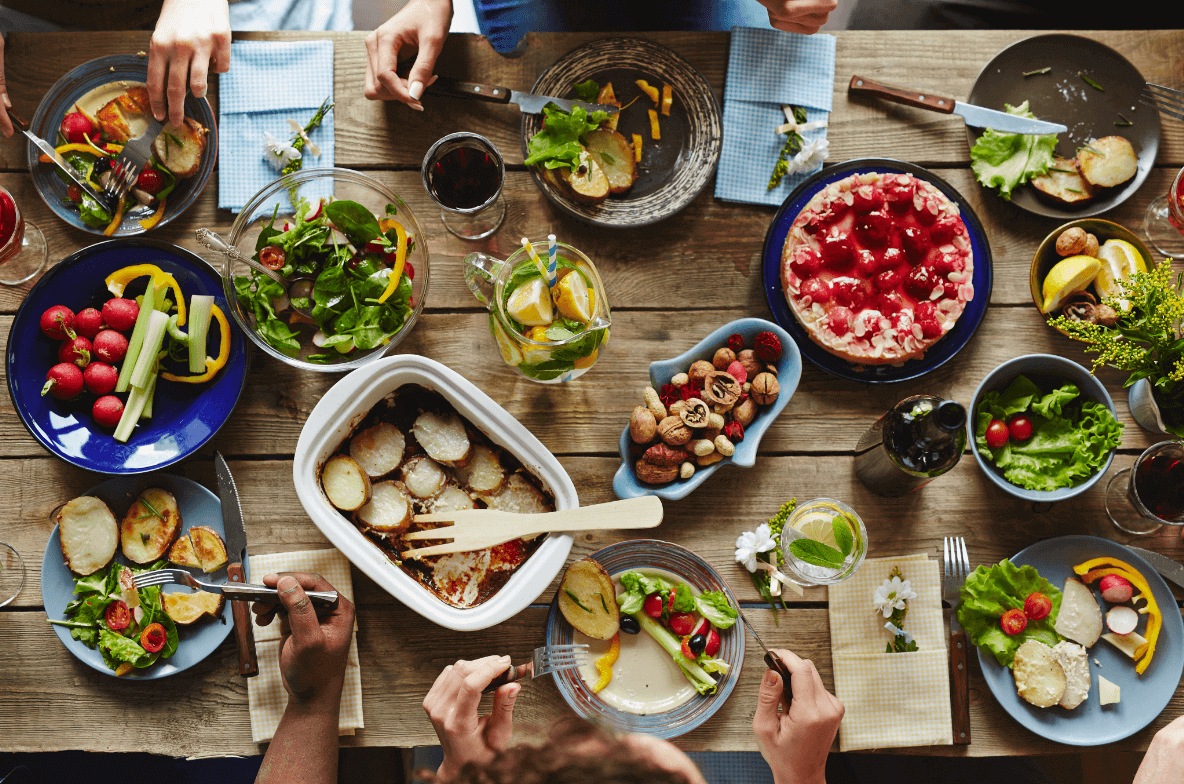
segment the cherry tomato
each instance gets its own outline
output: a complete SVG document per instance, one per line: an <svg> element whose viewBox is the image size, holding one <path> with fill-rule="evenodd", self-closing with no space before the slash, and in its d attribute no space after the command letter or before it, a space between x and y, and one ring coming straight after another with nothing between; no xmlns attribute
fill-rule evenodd
<svg viewBox="0 0 1184 784"><path fill-rule="evenodd" d="M121 600L113 600L107 607L105 611L105 619L108 627L114 631L122 630L128 626L131 620L131 615L127 604Z"/></svg>
<svg viewBox="0 0 1184 784"><path fill-rule="evenodd" d="M140 642L143 648L150 652L158 652L163 649L167 641L167 634L163 626L159 623L153 623L143 630L140 637Z"/></svg>
<svg viewBox="0 0 1184 784"><path fill-rule="evenodd" d="M670 627L675 635L680 636L691 635L695 625L695 617L693 613L671 613L669 620Z"/></svg>
<svg viewBox="0 0 1184 784"><path fill-rule="evenodd" d="M1036 621L1041 620L1049 616L1051 611L1051 601L1045 594L1038 592L1033 592L1025 599L1024 612L1027 618Z"/></svg>
<svg viewBox="0 0 1184 784"><path fill-rule="evenodd" d="M1017 415L1010 420L1008 424L1008 428L1011 439L1018 441L1025 441L1032 437L1033 431L1033 425L1031 421L1027 416L1021 415Z"/></svg>
<svg viewBox="0 0 1184 784"><path fill-rule="evenodd" d="M76 183L72 183L68 186L66 195L69 200L74 203L80 203L82 199L82 195L81 188Z"/></svg>
<svg viewBox="0 0 1184 784"><path fill-rule="evenodd" d="M693 661L697 659L697 655L692 650L689 644L691 638L687 637L682 639L681 646L681 653L688 659Z"/></svg>
<svg viewBox="0 0 1184 784"><path fill-rule="evenodd" d="M1006 423L1000 420L992 420L988 426L985 434L986 442L990 448L1000 448L1007 444L1009 437L1009 429Z"/></svg>
<svg viewBox="0 0 1184 784"><path fill-rule="evenodd" d="M1006 611L1000 619L1000 624L1002 629L1006 634L1014 636L1023 632L1026 627L1028 620L1022 609L1014 608Z"/></svg>
<svg viewBox="0 0 1184 784"><path fill-rule="evenodd" d="M259 251L259 257L260 263L267 268L273 270L278 270L285 266L286 256L284 251L280 246L269 245Z"/></svg>
<svg viewBox="0 0 1184 784"><path fill-rule="evenodd" d="M164 186L164 177L160 172L154 169L146 168L140 172L137 181L137 187L146 192L153 195L159 192Z"/></svg>
<svg viewBox="0 0 1184 784"><path fill-rule="evenodd" d="M673 587L670 591L667 604L667 609L668 613L674 613L674 605L677 589Z"/></svg>
<svg viewBox="0 0 1184 784"><path fill-rule="evenodd" d="M663 609L661 594L655 593L647 596L644 602L643 611L651 617L656 619L661 617Z"/></svg>

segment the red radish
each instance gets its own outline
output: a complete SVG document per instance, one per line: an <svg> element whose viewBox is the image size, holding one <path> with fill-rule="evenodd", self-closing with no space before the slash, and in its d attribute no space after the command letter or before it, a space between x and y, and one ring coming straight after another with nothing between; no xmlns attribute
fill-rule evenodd
<svg viewBox="0 0 1184 784"><path fill-rule="evenodd" d="M404 268L404 272L407 276L409 280L413 281L415 276L415 270L413 266L410 262L405 262Z"/></svg>
<svg viewBox="0 0 1184 784"><path fill-rule="evenodd" d="M1007 635L1016 635L1023 632L1027 624L1027 618L1022 610L1014 608L1006 611L1000 619L1001 628Z"/></svg>
<svg viewBox="0 0 1184 784"><path fill-rule="evenodd" d="M655 593L647 596L644 602L643 611L651 617L657 619L661 617L663 609L663 602L660 594Z"/></svg>
<svg viewBox="0 0 1184 784"><path fill-rule="evenodd" d="M69 400L75 398L82 392L84 384L82 371L74 364L67 362L62 362L52 367L47 373L47 381L42 390L41 395L51 394L55 398L61 400Z"/></svg>
<svg viewBox="0 0 1184 784"><path fill-rule="evenodd" d="M1038 592L1034 592L1026 598L1024 608L1024 613L1028 619L1035 621L1041 620L1047 617L1051 611L1051 601L1045 594Z"/></svg>
<svg viewBox="0 0 1184 784"><path fill-rule="evenodd" d="M118 379L118 371L111 365L101 361L94 361L87 366L83 373L83 377L86 389L96 395L105 395L114 390Z"/></svg>
<svg viewBox="0 0 1184 784"><path fill-rule="evenodd" d="M94 339L94 353L99 359L112 364L119 362L124 358L128 348L128 339L120 332L111 329L107 329L100 332Z"/></svg>
<svg viewBox="0 0 1184 784"><path fill-rule="evenodd" d="M139 313L139 307L134 300L123 298L114 298L103 304L102 314L107 326L112 329L120 331L130 331L134 326Z"/></svg>
<svg viewBox="0 0 1184 784"><path fill-rule="evenodd" d="M721 639L716 629L710 628L706 633L706 643L704 653L709 657L715 657L718 653L721 646Z"/></svg>
<svg viewBox="0 0 1184 784"><path fill-rule="evenodd" d="M1017 441L1025 441L1032 437L1033 431L1033 425L1031 421L1027 416L1021 415L1017 415L1009 421L1008 426L1010 438Z"/></svg>
<svg viewBox="0 0 1184 784"><path fill-rule="evenodd" d="M91 340L106 326L106 324L100 311L94 308L86 308L78 313L75 320L74 327L77 333Z"/></svg>
<svg viewBox="0 0 1184 784"><path fill-rule="evenodd" d="M59 362L70 362L83 369L90 363L92 355L92 342L85 337L77 336L71 340L65 341L61 344L58 354Z"/></svg>
<svg viewBox="0 0 1184 784"><path fill-rule="evenodd" d="M304 216L304 221L307 222L317 219L321 214L324 203L324 198L317 197L310 205Z"/></svg>
<svg viewBox="0 0 1184 784"><path fill-rule="evenodd" d="M55 305L44 312L40 320L40 327L44 334L52 339L59 340L71 339L75 337L75 333L73 329L76 317L73 311L62 305Z"/></svg>
<svg viewBox="0 0 1184 784"><path fill-rule="evenodd" d="M691 633L692 636L697 635L706 635L711 627L708 621L704 618L700 618Z"/></svg>
<svg viewBox="0 0 1184 784"><path fill-rule="evenodd" d="M114 395L106 395L96 400L92 408L92 415L96 423L102 427L113 428L117 426L123 414L124 402Z"/></svg>
<svg viewBox="0 0 1184 784"><path fill-rule="evenodd" d="M1111 575L1102 576L1099 585L1103 598L1108 602L1114 604L1120 604L1130 600L1133 594L1133 587L1130 582L1120 575Z"/></svg>
<svg viewBox="0 0 1184 784"><path fill-rule="evenodd" d="M73 112L66 115L63 119L60 128L69 143L76 144L85 144L88 136L95 130L94 125L86 115L79 112Z"/></svg>
<svg viewBox="0 0 1184 784"><path fill-rule="evenodd" d="M696 661L697 657L689 647L689 637L682 639L681 646L681 652L683 656L692 661Z"/></svg>
<svg viewBox="0 0 1184 784"><path fill-rule="evenodd" d="M674 604L676 596L677 588L672 588L669 593L667 604L667 613L674 613Z"/></svg>
<svg viewBox="0 0 1184 784"><path fill-rule="evenodd" d="M695 625L695 617L693 613L671 613L669 621L670 628L674 634L678 636L691 635Z"/></svg>
<svg viewBox="0 0 1184 784"><path fill-rule="evenodd" d="M988 446L993 449L1004 447L1008 441L1009 437L1009 430L1006 424L1000 420L992 420L989 424L985 434L985 438Z"/></svg>
<svg viewBox="0 0 1184 784"><path fill-rule="evenodd" d="M1138 615L1136 611L1129 607L1125 606L1117 606L1110 609L1106 616L1106 621L1109 628L1115 633L1121 635L1127 635L1134 631L1138 622Z"/></svg>

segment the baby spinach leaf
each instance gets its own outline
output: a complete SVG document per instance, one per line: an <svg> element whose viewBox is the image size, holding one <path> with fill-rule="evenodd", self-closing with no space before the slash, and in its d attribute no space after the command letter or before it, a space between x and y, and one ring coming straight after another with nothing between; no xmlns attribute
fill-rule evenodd
<svg viewBox="0 0 1184 784"><path fill-rule="evenodd" d="M325 206L325 212L332 224L347 236L355 247L360 248L381 235L378 221L369 209L356 202L348 200L340 200L331 202Z"/></svg>

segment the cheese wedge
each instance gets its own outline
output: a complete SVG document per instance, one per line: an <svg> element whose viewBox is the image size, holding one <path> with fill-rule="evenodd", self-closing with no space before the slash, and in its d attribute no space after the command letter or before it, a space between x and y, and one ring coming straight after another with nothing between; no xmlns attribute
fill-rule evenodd
<svg viewBox="0 0 1184 784"><path fill-rule="evenodd" d="M1105 640L1130 658L1135 659L1136 651L1148 641L1136 632L1125 635L1120 635L1113 633L1104 633L1100 638Z"/></svg>
<svg viewBox="0 0 1184 784"><path fill-rule="evenodd" d="M1054 627L1059 634L1088 648L1095 644L1103 630L1103 619L1101 611L1091 589L1075 578L1068 578L1064 586L1062 603Z"/></svg>
<svg viewBox="0 0 1184 784"><path fill-rule="evenodd" d="M1120 687L1099 675L1099 705L1103 706L1111 704L1118 704L1120 701Z"/></svg>

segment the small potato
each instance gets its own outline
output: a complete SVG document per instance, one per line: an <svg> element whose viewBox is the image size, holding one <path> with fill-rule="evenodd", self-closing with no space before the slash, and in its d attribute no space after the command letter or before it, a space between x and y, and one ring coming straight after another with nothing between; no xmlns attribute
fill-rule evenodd
<svg viewBox="0 0 1184 784"><path fill-rule="evenodd" d="M489 508L523 514L534 514L554 511L537 487L519 473L511 475L495 493L480 495Z"/></svg>
<svg viewBox="0 0 1184 784"><path fill-rule="evenodd" d="M464 487L478 493L489 493L497 490L505 480L505 472L496 454L486 446L479 445L474 448L473 458L466 467L454 469L457 479Z"/></svg>
<svg viewBox="0 0 1184 784"><path fill-rule="evenodd" d="M403 481L410 493L417 498L423 499L433 497L444 485L447 477L440 465L430 458L425 456L419 456L407 461L402 470Z"/></svg>
<svg viewBox="0 0 1184 784"><path fill-rule="evenodd" d="M412 511L410 499L404 487L398 482L386 481L374 485L370 501L356 511L358 520L374 531L386 534L401 531L408 527L412 518Z"/></svg>
<svg viewBox="0 0 1184 784"><path fill-rule="evenodd" d="M453 412L443 416L430 412L425 412L416 419L413 428L413 434L426 453L435 460L446 465L454 466L467 464L471 456L472 446L462 419Z"/></svg>
<svg viewBox="0 0 1184 784"><path fill-rule="evenodd" d="M1130 142L1125 138L1118 136L1109 136L1099 139L1094 139L1078 150L1077 159L1078 169L1085 180L1098 187L1112 187L1125 182L1135 176L1138 166L1138 158Z"/></svg>
<svg viewBox="0 0 1184 784"><path fill-rule="evenodd" d="M445 487L437 497L431 501L429 511L433 513L444 513L475 508L472 498L460 488L454 485L450 485Z"/></svg>
<svg viewBox="0 0 1184 784"><path fill-rule="evenodd" d="M618 632L620 617L612 580L602 565L593 559L583 558L572 563L565 573L558 596L558 603L561 613L575 629L594 639L609 640Z"/></svg>
<svg viewBox="0 0 1184 784"><path fill-rule="evenodd" d="M370 477L377 478L394 471L402 461L405 449L405 436L397 427L389 423L382 423L357 433L351 440L349 449L350 457L354 459Z"/></svg>
<svg viewBox="0 0 1184 784"><path fill-rule="evenodd" d="M148 564L164 557L177 537L182 526L181 514L175 496L161 488L147 488L130 507L120 526L121 545L124 556L137 564Z"/></svg>
<svg viewBox="0 0 1184 784"><path fill-rule="evenodd" d="M372 490L370 480L366 473L353 458L343 455L336 455L327 462L322 471L321 479L324 492L331 503L336 507L344 511L355 511L370 501Z"/></svg>

